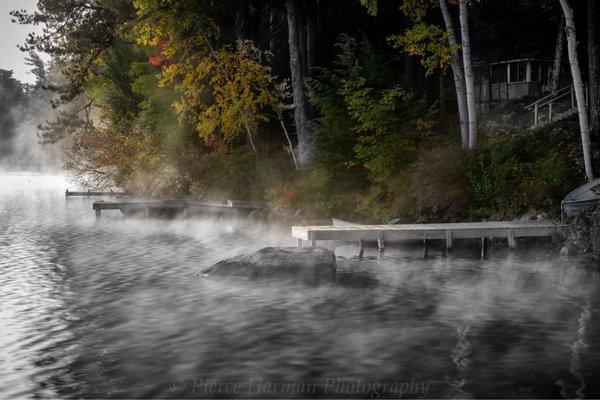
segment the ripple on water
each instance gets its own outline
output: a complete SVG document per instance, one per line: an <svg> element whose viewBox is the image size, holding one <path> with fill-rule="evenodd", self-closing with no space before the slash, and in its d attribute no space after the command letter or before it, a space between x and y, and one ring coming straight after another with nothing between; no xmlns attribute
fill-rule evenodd
<svg viewBox="0 0 600 400"><path fill-rule="evenodd" d="M515 258L499 257L484 262L471 257L419 259L419 250L408 246L387 248L384 258L372 257L368 248L363 262L356 259L353 245L337 248L339 267L335 282L310 286L294 284L206 280L195 273L225 257L271 245L289 243L289 237L265 229L256 234L240 221L160 221L126 220L108 212L100 224L94 222L90 199L64 199L64 181L59 177L31 177L27 184L20 177L0 175L0 300L0 397L215 397L205 392L173 392L170 380L242 382L246 398L261 394L247 391L249 382L319 382L332 379L344 382L426 382L429 397L571 397L600 395L594 373L599 368L598 274L555 257L529 256L521 251Z"/></svg>

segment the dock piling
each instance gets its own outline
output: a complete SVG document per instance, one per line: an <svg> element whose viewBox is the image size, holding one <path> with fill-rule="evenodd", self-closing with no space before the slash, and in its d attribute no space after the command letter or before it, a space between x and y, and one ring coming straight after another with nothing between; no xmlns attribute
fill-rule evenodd
<svg viewBox="0 0 600 400"><path fill-rule="evenodd" d="M429 254L429 240L425 239L423 239L423 258L427 258Z"/></svg>
<svg viewBox="0 0 600 400"><path fill-rule="evenodd" d="M100 209L96 209L95 212L95 218L96 220L100 220L101 218L101 211Z"/></svg>
<svg viewBox="0 0 600 400"><path fill-rule="evenodd" d="M364 254L364 240L362 239L360 240L359 241L359 259L363 260L362 259Z"/></svg>
<svg viewBox="0 0 600 400"><path fill-rule="evenodd" d="M508 245L510 250L515 250L516 248L516 239L514 233L514 229L509 229L508 232Z"/></svg>
<svg viewBox="0 0 600 400"><path fill-rule="evenodd" d="M445 246L446 254L452 251L453 243L453 235L451 230L446 230L445 233Z"/></svg>
<svg viewBox="0 0 600 400"><path fill-rule="evenodd" d="M481 240L481 259L484 260L487 258L488 252L488 239L484 237L482 237Z"/></svg>
<svg viewBox="0 0 600 400"><path fill-rule="evenodd" d="M297 247L301 248L302 246L302 240L301 238L297 238Z"/></svg>
<svg viewBox="0 0 600 400"><path fill-rule="evenodd" d="M377 236L378 246L379 253L380 252L384 252L385 248L384 241L384 237L383 232L379 232Z"/></svg>

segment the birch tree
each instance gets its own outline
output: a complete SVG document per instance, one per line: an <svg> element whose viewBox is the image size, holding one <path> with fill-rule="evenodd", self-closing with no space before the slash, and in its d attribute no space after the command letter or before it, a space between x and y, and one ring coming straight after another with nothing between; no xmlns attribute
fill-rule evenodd
<svg viewBox="0 0 600 400"><path fill-rule="evenodd" d="M588 55L589 77L590 91L589 89L590 101L590 133L593 141L598 147L600 140L600 1L596 0L588 0Z"/></svg>
<svg viewBox="0 0 600 400"><path fill-rule="evenodd" d="M439 4L445 24L447 39L443 38L448 48L441 50L438 42L440 38L436 31L437 27L425 24L422 21L427 11L434 1L410 0L404 0L401 8L408 18L418 22L408 29L401 35L395 35L391 37L393 43L402 45L409 56L419 56L427 71L431 71L433 63L443 73L447 61L444 53L449 53L449 59L453 74L461 132L461 141L463 148L469 148L469 118L465 82L465 71L453 20L449 11L448 0L439 0ZM371 15L377 15L377 0L360 0ZM429 54L433 51L439 54ZM405 78L407 73L405 67Z"/></svg>
<svg viewBox="0 0 600 400"><path fill-rule="evenodd" d="M459 11L462 45L462 52L465 76L466 97L468 114L468 125L469 129L468 142L468 148L473 150L476 146L477 134L477 112L475 98L475 89L474 72L472 67L471 54L471 47L469 34L468 15L466 0L459 0Z"/></svg>
<svg viewBox="0 0 600 400"><path fill-rule="evenodd" d="M577 48L577 41L575 23L573 11L567 0L559 0L561 6L565 17L565 21L567 41L570 66L577 104L584 162L586 177L588 181L594 179L592 164L590 146L590 132L587 106L585 98L585 91L578 59Z"/></svg>
<svg viewBox="0 0 600 400"><path fill-rule="evenodd" d="M453 73L458 109L461 131L461 139L463 148L467 148L469 144L469 125L466 92L464 72L462 58L460 52L453 21L449 12L447 0L438 0L446 28L451 57L451 65Z"/></svg>

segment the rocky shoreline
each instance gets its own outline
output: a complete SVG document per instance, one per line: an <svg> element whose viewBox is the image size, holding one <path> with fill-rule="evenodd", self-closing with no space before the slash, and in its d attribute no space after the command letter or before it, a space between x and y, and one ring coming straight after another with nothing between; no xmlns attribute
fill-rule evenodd
<svg viewBox="0 0 600 400"><path fill-rule="evenodd" d="M560 252L563 255L582 255L597 267L600 260L600 206L588 211L584 211L579 213L570 220L569 229L566 233L564 240L564 244Z"/></svg>

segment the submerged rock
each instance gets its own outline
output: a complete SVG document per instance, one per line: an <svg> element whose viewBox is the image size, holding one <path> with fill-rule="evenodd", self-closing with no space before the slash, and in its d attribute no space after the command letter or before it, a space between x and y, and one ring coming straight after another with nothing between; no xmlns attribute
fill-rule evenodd
<svg viewBox="0 0 600 400"><path fill-rule="evenodd" d="M267 279L286 279L296 277L308 278L329 277L333 276L336 268L336 261L334 253L330 250L316 247L310 248L284 247L267 247L253 253L231 258L221 261L209 268L205 269L200 273L210 277L232 277L250 280Z"/></svg>
<svg viewBox="0 0 600 400"><path fill-rule="evenodd" d="M578 250L576 247L569 243L566 243L560 250L560 255L569 256L578 254Z"/></svg>

